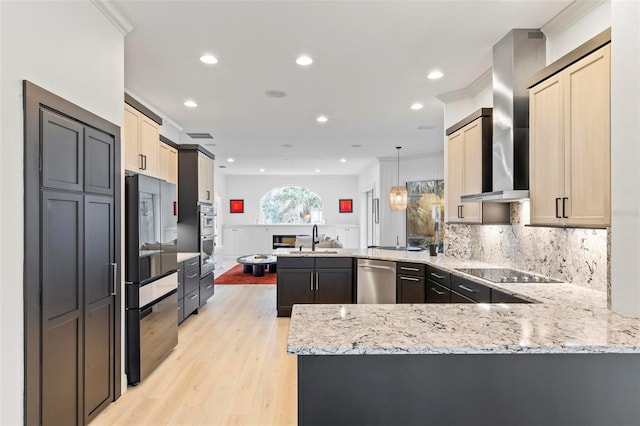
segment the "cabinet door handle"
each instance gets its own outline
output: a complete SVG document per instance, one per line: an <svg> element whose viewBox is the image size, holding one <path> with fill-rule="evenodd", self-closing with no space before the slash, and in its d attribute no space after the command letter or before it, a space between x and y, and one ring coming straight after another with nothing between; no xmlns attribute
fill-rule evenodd
<svg viewBox="0 0 640 426"><path fill-rule="evenodd" d="M317 292L319 289L319 272L314 273L316 274L316 281L315 279L316 283L316 288L315 288Z"/></svg>
<svg viewBox="0 0 640 426"><path fill-rule="evenodd" d="M431 272L431 276L433 276L439 279L444 279L444 276L442 276L433 272Z"/></svg>
<svg viewBox="0 0 640 426"><path fill-rule="evenodd" d="M187 277L188 278L190 279L196 277L198 274L199 273L196 273L194 274Z"/></svg>
<svg viewBox="0 0 640 426"><path fill-rule="evenodd" d="M207 198L205 199L210 200L210 191L208 190L206 190L207 196Z"/></svg>
<svg viewBox="0 0 640 426"><path fill-rule="evenodd" d="M146 155L142 155L143 159L143 170L147 170L147 157Z"/></svg>
<svg viewBox="0 0 640 426"><path fill-rule="evenodd" d="M564 218L568 218L568 216L566 216L566 201L568 201L568 197L563 197L562 200L562 217Z"/></svg>
<svg viewBox="0 0 640 426"><path fill-rule="evenodd" d="M197 298L198 296L199 295L195 294L191 296L190 299L191 300L193 300Z"/></svg>
<svg viewBox="0 0 640 426"><path fill-rule="evenodd" d="M416 282L421 280L419 278L409 277L401 276L400 279L402 280L415 281L416 281Z"/></svg>
<svg viewBox="0 0 640 426"><path fill-rule="evenodd" d="M111 295L114 296L117 294L117 285L118 281L117 272L117 263L111 263L110 265L112 269L112 290Z"/></svg>
<svg viewBox="0 0 640 426"><path fill-rule="evenodd" d="M458 287L462 289L468 291L466 292L474 293L477 291L463 285L458 285Z"/></svg>
<svg viewBox="0 0 640 426"><path fill-rule="evenodd" d="M439 295L443 295L446 293L437 290L436 288L432 287L431 290L437 294Z"/></svg>
<svg viewBox="0 0 640 426"><path fill-rule="evenodd" d="M205 289L207 290L213 287L212 283L211 285L210 283Z"/></svg>
<svg viewBox="0 0 640 426"><path fill-rule="evenodd" d="M314 289L314 273L312 273L314 272L310 273L310 290L313 291Z"/></svg>
<svg viewBox="0 0 640 426"><path fill-rule="evenodd" d="M558 203L560 202L560 198L555 198L555 217L557 218L561 218L559 211L559 207Z"/></svg>
<svg viewBox="0 0 640 426"><path fill-rule="evenodd" d="M402 270L410 271L419 272L419 268L406 267L402 266L399 268Z"/></svg>
<svg viewBox="0 0 640 426"><path fill-rule="evenodd" d="M142 154L139 154L140 162L140 164L139 169L144 170L144 159Z"/></svg>

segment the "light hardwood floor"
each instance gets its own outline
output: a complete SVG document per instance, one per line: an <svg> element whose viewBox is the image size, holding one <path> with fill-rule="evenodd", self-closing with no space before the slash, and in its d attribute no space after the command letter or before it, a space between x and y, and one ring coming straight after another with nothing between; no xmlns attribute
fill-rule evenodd
<svg viewBox="0 0 640 426"><path fill-rule="evenodd" d="M214 295L198 314L187 319L179 328L179 344L169 356L146 380L135 387L129 387L126 393L96 418L92 425L265 425L295 425L297 421L297 386L296 357L285 352L290 319L276 317L276 285L219 285Z"/></svg>

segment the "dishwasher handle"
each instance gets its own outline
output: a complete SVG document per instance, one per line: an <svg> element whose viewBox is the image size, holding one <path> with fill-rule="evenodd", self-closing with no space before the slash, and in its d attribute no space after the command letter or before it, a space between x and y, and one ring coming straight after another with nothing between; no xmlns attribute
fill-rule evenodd
<svg viewBox="0 0 640 426"><path fill-rule="evenodd" d="M394 268L386 266L370 265L366 265L360 264L359 263L358 268L371 268L378 269L389 270L395 272Z"/></svg>

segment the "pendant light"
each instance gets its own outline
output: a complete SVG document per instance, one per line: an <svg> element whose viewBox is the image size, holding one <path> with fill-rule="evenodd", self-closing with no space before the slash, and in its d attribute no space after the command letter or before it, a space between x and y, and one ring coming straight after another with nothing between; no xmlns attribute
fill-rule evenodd
<svg viewBox="0 0 640 426"><path fill-rule="evenodd" d="M392 211L401 211L406 210L407 206L408 195L407 191L406 186L400 186L399 173L399 155L401 146L396 147L397 151L397 172L398 180L397 178L398 185L391 188L390 195L390 207Z"/></svg>

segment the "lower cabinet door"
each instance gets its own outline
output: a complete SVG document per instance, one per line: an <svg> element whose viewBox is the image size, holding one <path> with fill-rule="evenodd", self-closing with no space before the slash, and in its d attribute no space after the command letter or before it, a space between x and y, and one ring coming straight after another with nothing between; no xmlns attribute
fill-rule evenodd
<svg viewBox="0 0 640 426"><path fill-rule="evenodd" d="M185 318L184 313L184 298L182 298L178 300L178 323L180 324L184 319Z"/></svg>
<svg viewBox="0 0 640 426"><path fill-rule="evenodd" d="M206 304L208 299L214 294L214 277L213 273L212 273L200 279L200 291L199 306L201 307Z"/></svg>
<svg viewBox="0 0 640 426"><path fill-rule="evenodd" d="M467 297L452 291L451 294L451 303L477 303L477 302Z"/></svg>
<svg viewBox="0 0 640 426"><path fill-rule="evenodd" d="M282 269L279 261L277 273L277 312L278 316L290 316L293 304L308 303L314 303L315 274L313 269Z"/></svg>
<svg viewBox="0 0 640 426"><path fill-rule="evenodd" d="M190 293L185 295L183 299L183 304L184 318L186 318L192 313L198 309L199 305L199 287L195 290Z"/></svg>
<svg viewBox="0 0 640 426"><path fill-rule="evenodd" d="M427 280L426 291L426 303L452 303L452 293L449 288L443 286L431 280Z"/></svg>
<svg viewBox="0 0 640 426"><path fill-rule="evenodd" d="M399 303L425 303L425 281L424 277L420 277L407 275L397 275L397 284L399 287Z"/></svg>
<svg viewBox="0 0 640 426"><path fill-rule="evenodd" d="M328 304L349 304L353 303L353 278L352 269L317 269L314 277L315 283L315 303Z"/></svg>

